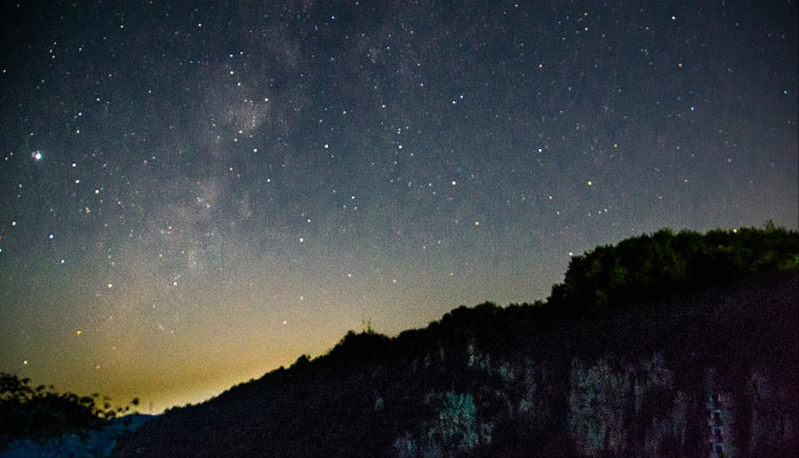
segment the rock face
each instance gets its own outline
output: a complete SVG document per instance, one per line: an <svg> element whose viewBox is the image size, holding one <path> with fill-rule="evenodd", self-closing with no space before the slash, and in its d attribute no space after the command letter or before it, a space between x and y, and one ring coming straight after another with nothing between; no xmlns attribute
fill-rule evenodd
<svg viewBox="0 0 799 458"><path fill-rule="evenodd" d="M790 398L788 386L780 375L756 368L749 369L749 378L722 381L714 367L704 370L704 385L678 387L664 360L657 354L650 359L614 369L604 359L586 367L577 360L573 364L568 413L569 435L579 456L627 456L630 452L638 456L697 456L724 457L777 456L795 449L797 441L797 423L796 400ZM763 455L765 450L771 450L770 454Z"/></svg>
<svg viewBox="0 0 799 458"><path fill-rule="evenodd" d="M656 353L635 362L603 359L591 362L573 359L570 366L566 412L566 437L569 444L563 448L580 457L634 456L647 457L712 457L793 456L797 442L797 418L795 386L790 386L781 374L762 368L751 368L738 379L723 379L715 368L706 368L698 384L680 386L662 353ZM415 431L408 431L394 442L396 457L446 457L467 456L481 444L485 450L490 448L494 423L498 417L487 418L479 413L470 394L449 393L439 413ZM497 393L509 405L508 420L536 428L541 428L544 418L540 412L553 412L561 408L560 399L538 392L536 382L548 369L539 366L537 376L528 372L525 378L519 381L522 395L518 400L508 398L506 393Z"/></svg>
<svg viewBox="0 0 799 458"><path fill-rule="evenodd" d="M123 440L114 453L118 456L389 456L405 458L561 456L567 457L796 457L799 438L798 289L799 276L794 272L747 279L664 298L655 298L621 312L561 321L552 326L527 333L530 325L509 310L482 306L464 311L424 330L405 333L392 340L367 334L349 337L326 357L301 362L234 388L203 405L169 411Z"/></svg>

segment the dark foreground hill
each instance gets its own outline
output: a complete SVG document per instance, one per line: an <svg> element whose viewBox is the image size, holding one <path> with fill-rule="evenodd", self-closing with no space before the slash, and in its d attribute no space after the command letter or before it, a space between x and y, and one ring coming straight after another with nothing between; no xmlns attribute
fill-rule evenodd
<svg viewBox="0 0 799 458"><path fill-rule="evenodd" d="M602 457L796 457L799 432L799 273L799 235L770 227L764 230L716 231L706 234L661 232L595 250L573 261L563 284L555 286L548 302L498 307L492 303L454 310L424 329L407 331L392 339L369 331L349 334L326 355L312 360L303 356L293 365L240 385L203 404L170 410L121 441L114 453L121 457L245 457L500 457L545 456Z"/></svg>

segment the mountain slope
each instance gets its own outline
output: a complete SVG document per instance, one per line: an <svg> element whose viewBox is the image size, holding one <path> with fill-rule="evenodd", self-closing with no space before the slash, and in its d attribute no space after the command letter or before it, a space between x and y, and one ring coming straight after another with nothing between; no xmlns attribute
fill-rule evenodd
<svg viewBox="0 0 799 458"><path fill-rule="evenodd" d="M274 371L257 380L242 384L201 405L170 410L120 442L116 456L366 456L429 457L482 456L647 456L670 457L721 456L795 456L797 450L799 366L799 276L796 271L797 233L768 229L764 231L664 234L633 239L616 247L602 247L574 261L563 285L555 286L549 302L500 308L492 304L456 309L422 330L407 331L392 339L370 332L348 334L328 355L312 360L302 356L291 368Z"/></svg>

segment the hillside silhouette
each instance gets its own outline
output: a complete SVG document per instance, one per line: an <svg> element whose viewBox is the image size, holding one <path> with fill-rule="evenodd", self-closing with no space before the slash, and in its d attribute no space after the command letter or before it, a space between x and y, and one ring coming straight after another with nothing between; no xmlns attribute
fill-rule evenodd
<svg viewBox="0 0 799 458"><path fill-rule="evenodd" d="M171 409L120 441L114 455L121 457L164 456L230 457L235 456L324 457L495 457L550 456L601 457L768 457L797 456L799 345L799 234L769 225L764 228L702 233L661 231L601 247L572 259L562 284L555 285L547 301L501 307L492 303L457 308L423 329L405 331L392 339L370 330L348 333L331 351L317 358L302 356L293 364L237 386L202 404Z"/></svg>

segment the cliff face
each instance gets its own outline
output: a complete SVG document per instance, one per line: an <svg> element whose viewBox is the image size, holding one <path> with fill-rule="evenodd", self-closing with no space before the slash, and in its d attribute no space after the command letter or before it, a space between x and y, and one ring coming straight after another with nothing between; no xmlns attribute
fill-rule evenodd
<svg viewBox="0 0 799 458"><path fill-rule="evenodd" d="M565 363L551 353L538 359L523 356L525 351L508 354L517 360L498 359L469 345L465 362L473 377L493 380L476 388L478 408L461 409L468 422L448 421L447 410L457 406L452 402L439 403L439 411L393 443L396 457L477 456L524 456L534 450L545 456L622 457L765 457L796 456L799 436L799 408L797 402L797 277L791 276L706 291L692 301L681 297L682 304L659 304L687 314L655 319L661 326L647 335L636 334L637 325L646 321L637 316L618 317L605 323L594 323L591 330L566 345L575 354ZM584 346L605 332L621 333L622 348L586 351ZM696 320L677 328L676 324L686 319ZM639 313L657 313L646 308ZM555 334L567 342L563 332ZM471 391L454 396L471 396ZM548 345L558 345L553 337Z"/></svg>
<svg viewBox="0 0 799 458"><path fill-rule="evenodd" d="M542 392L536 380L546 380L548 369L529 361L519 384L525 393L518 399L512 399L507 395L516 381L512 371L504 391L492 393L507 405L507 415L481 415L469 393L448 392L436 415L420 423L420 427L401 435L393 444L395 457L492 456L490 450L511 456L545 448L544 456L619 457L764 457L795 456L797 439L796 387L786 383L782 375L762 368L750 368L746 380L724 380L713 367L703 370L704 382L693 386L678 386L675 376L660 353L636 362L604 359L587 364L577 359L572 360L565 407L559 396ZM511 422L531 439L525 444L512 442L500 443L507 438L493 438L492 433L500 422ZM548 428L549 415L560 416L566 413L562 428Z"/></svg>
<svg viewBox="0 0 799 458"><path fill-rule="evenodd" d="M574 361L568 402L568 434L578 456L642 456L655 457L701 456L718 457L791 456L796 452L797 420L795 390L781 375L762 368L749 368L742 379L722 379L715 368L706 368L703 372L704 383L693 386L680 387L675 384L673 372L658 354L649 359L614 368L605 359L587 366Z"/></svg>

